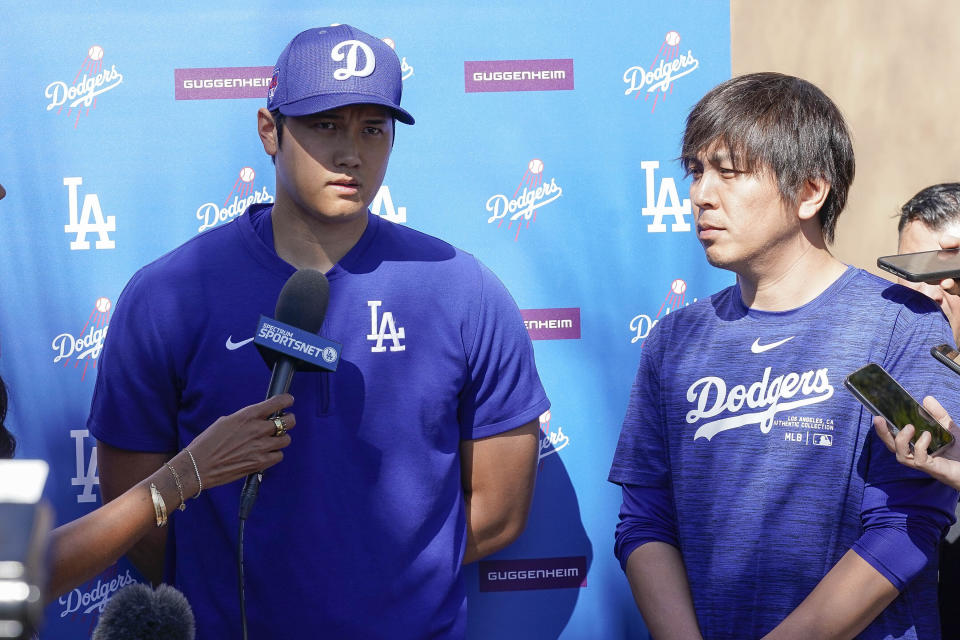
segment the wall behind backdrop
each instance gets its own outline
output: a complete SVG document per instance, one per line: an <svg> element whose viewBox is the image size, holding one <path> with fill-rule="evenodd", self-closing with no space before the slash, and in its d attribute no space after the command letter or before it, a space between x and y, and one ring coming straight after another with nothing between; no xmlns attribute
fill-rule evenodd
<svg viewBox="0 0 960 640"><path fill-rule="evenodd" d="M9 190L0 210L0 372L11 389L10 425L20 442L18 456L51 462L47 493L62 524L99 505L96 446L85 427L100 352L115 300L133 271L193 236L237 217L248 203L273 200L273 169L256 135L256 109L263 105L273 63L291 37L307 27L346 22L391 41L404 64L404 106L418 119L414 127L399 126L390 169L371 210L391 220L434 234L475 254L501 277L524 312L553 411L541 417L543 451L529 528L513 546L467 570L471 638L644 638L646 633L611 547L621 494L605 480L645 335L660 317L733 282L729 274L708 267L693 231L693 217L677 155L684 117L696 99L730 74L729 3L616 0L590 12L579 2L536 3L504 0L493 6L429 2L352 2L347 8L303 1L272 4L239 0L222 9L183 5L177 10L124 2L48 3L41 14L27 4L4 11L2 131L0 182ZM109 595L140 576L124 561L49 606L42 638L86 638Z"/></svg>
<svg viewBox="0 0 960 640"><path fill-rule="evenodd" d="M767 0L760 2L733 0L730 4L732 26L732 65L734 75L757 71L778 71L806 78L824 90L839 105L851 130L857 161L857 175L850 190L848 204L838 223L833 251L838 258L888 278L892 276L876 267L876 257L897 252L897 211L912 195L931 184L960 181L960 131L955 118L960 95L955 63L960 42L960 20L956 20L956 5L933 0L847 0L838 3L831 0Z"/></svg>

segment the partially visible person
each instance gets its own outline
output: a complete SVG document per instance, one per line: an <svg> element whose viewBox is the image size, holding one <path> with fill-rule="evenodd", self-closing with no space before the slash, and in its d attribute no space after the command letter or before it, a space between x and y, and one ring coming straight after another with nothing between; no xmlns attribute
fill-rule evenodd
<svg viewBox="0 0 960 640"><path fill-rule="evenodd" d="M898 233L898 253L910 253L960 247L960 183L952 182L933 185L921 190L902 206L899 216ZM902 431L896 438L889 432L883 418L874 418L876 430L881 439L903 465L926 472L947 485L960 489L960 432L938 402L931 397L924 399L924 406L947 427L947 424L957 441L938 456L927 456L930 435L923 434L915 447L916 451L911 451L909 442L915 432L912 426ZM939 562L938 593L942 638L960 638L960 613L955 606L960 599L960 522L953 524L939 547ZM897 279L900 283L921 292L937 302L951 325L954 345L960 344L960 294L955 279L926 283Z"/></svg>
<svg viewBox="0 0 960 640"><path fill-rule="evenodd" d="M291 412L271 421L267 417L292 405L292 396L284 394L241 409L231 415L220 418L168 461L117 498L78 519L55 528L50 535L49 577L45 597L48 602L95 576L114 563L134 544L153 529L165 525L178 509L185 510L185 502L205 491L274 465L283 459L282 449L290 445L291 439L285 432L295 426L297 420ZM8 392L0 377L0 459L13 458L17 441L4 424L8 406Z"/></svg>
<svg viewBox="0 0 960 640"><path fill-rule="evenodd" d="M901 208L898 229L899 233L898 254L957 248L960 244L960 182L938 184L926 188L917 193ZM937 302L949 321L953 332L955 344L960 344L960 293L954 280L950 279L936 283L920 283L897 279L901 284L918 290Z"/></svg>

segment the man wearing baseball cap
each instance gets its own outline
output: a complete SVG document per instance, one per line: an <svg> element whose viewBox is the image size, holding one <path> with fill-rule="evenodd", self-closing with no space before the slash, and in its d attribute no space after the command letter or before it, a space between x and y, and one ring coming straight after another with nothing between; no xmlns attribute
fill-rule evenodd
<svg viewBox="0 0 960 640"><path fill-rule="evenodd" d="M294 38L278 58L265 107L258 112L258 134L276 170L276 202L251 206L242 217L193 239L136 273L119 299L100 364L89 427L98 440L101 487L106 500L112 498L196 436L212 416L227 415L262 394L269 374L250 340L260 314L271 316L281 287L297 268L325 271L330 284L330 303L320 335L344 344L336 373L298 373L293 380L298 428L282 462L268 471L244 533L246 608L250 638L464 638L466 601L460 566L510 544L523 530L532 495L539 441L537 417L550 406L535 370L532 348L517 307L499 280L473 257L437 239L372 215L367 209L383 182L397 121L412 125L415 119L400 106L402 86L399 60L387 44L348 25L306 30ZM235 565L239 484L209 490L171 517L172 530L158 529L129 556L152 581L171 581L186 594L196 615L199 638L239 637L240 622Z"/></svg>

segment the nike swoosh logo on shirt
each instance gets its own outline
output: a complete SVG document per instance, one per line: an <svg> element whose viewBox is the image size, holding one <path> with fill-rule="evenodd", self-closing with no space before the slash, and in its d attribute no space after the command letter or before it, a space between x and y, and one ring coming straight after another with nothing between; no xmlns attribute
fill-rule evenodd
<svg viewBox="0 0 960 640"><path fill-rule="evenodd" d="M229 350L235 350L241 347L254 340L253 337L243 340L239 342L233 342L231 334L227 339L225 347Z"/></svg>
<svg viewBox="0 0 960 640"><path fill-rule="evenodd" d="M759 338L755 340L751 347L751 353L759 354L777 347L796 337L794 336L789 337L779 341L764 345L759 345Z"/></svg>

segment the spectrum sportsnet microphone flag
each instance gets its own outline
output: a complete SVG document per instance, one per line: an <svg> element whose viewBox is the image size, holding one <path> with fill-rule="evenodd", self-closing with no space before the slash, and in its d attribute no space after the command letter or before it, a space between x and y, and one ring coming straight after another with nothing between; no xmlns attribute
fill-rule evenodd
<svg viewBox="0 0 960 640"><path fill-rule="evenodd" d="M276 353L282 353L295 359L297 370L306 371L336 371L342 349L342 344L267 317L261 315L253 342L268 364L276 359Z"/></svg>

